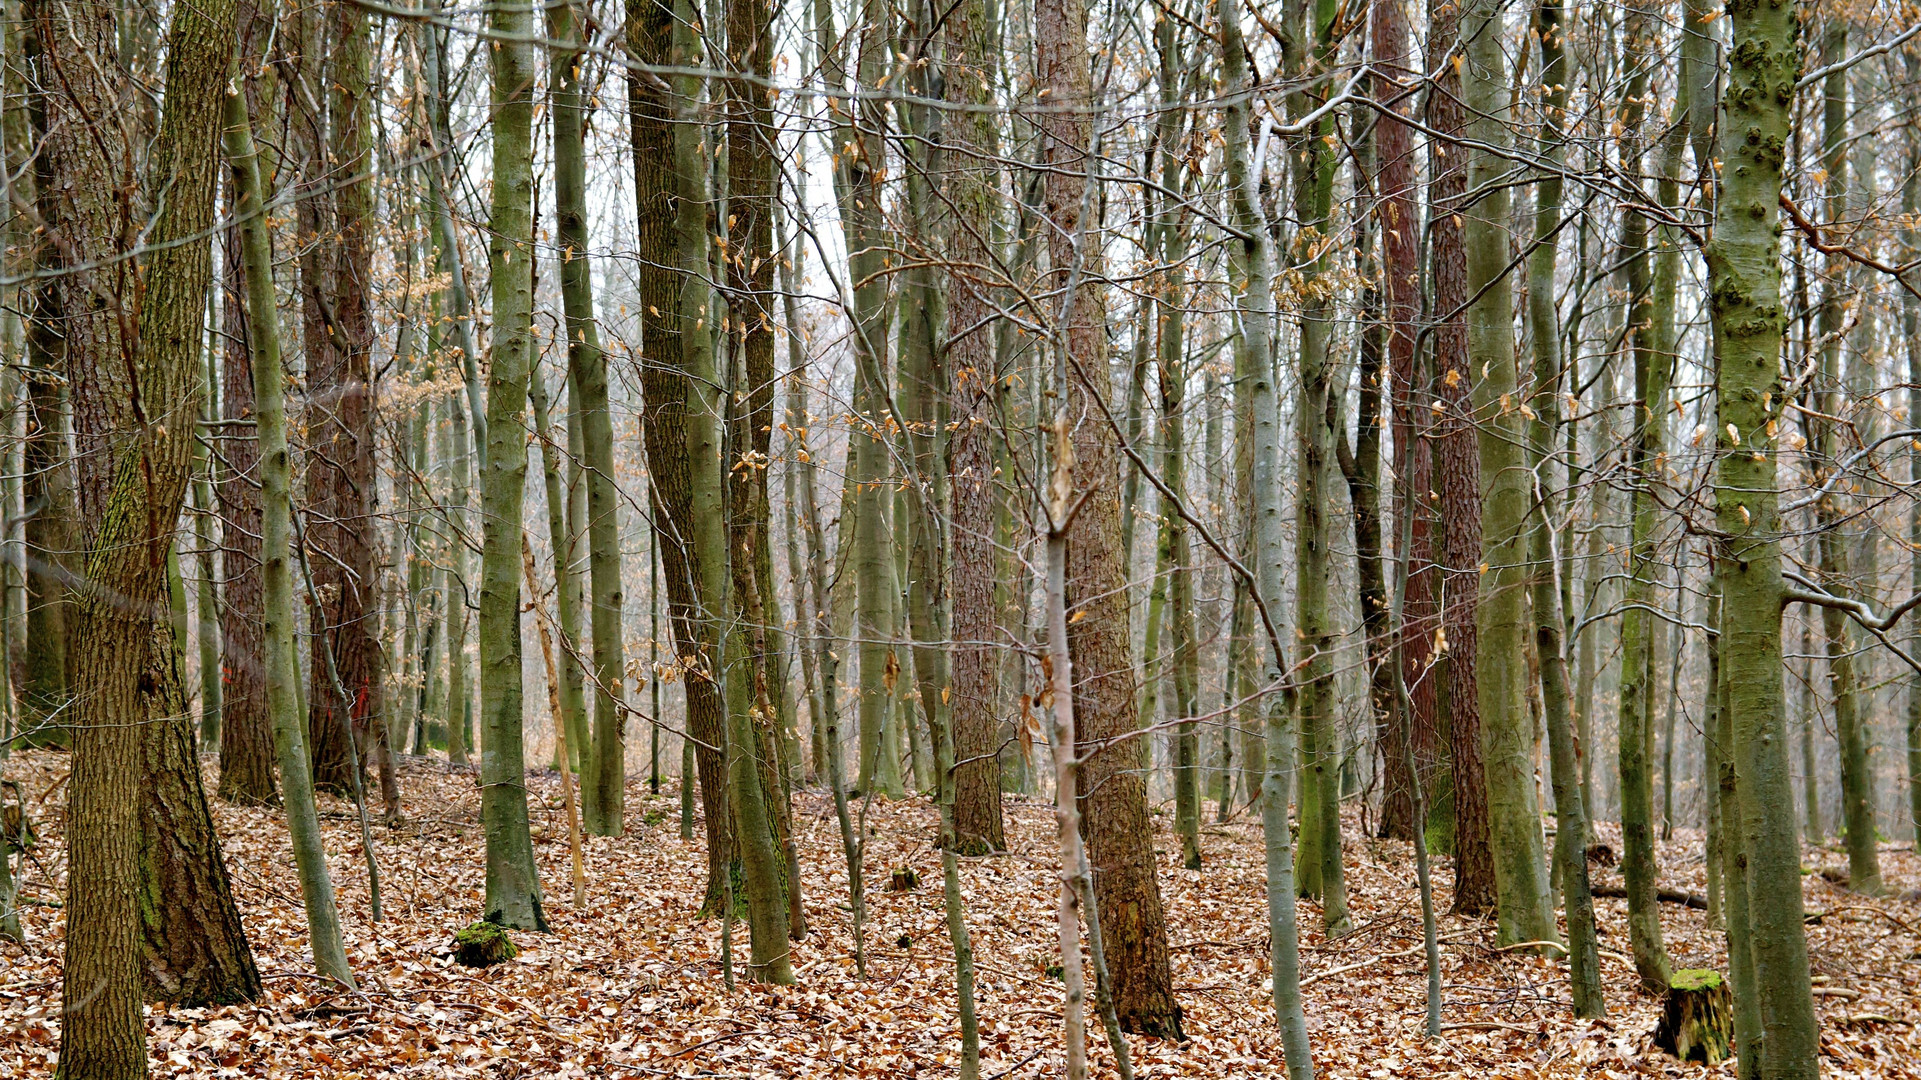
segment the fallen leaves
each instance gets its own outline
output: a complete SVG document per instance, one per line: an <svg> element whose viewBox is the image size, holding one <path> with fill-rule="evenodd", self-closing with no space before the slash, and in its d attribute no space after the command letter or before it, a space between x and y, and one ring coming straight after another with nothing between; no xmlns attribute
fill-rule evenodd
<svg viewBox="0 0 1921 1080"><path fill-rule="evenodd" d="M567 906L567 845L538 844L552 935L515 934L519 957L476 974L454 967L446 945L480 910L483 868L474 774L414 760L401 770L408 825L375 833L389 918L368 924L366 883L351 819L333 802L323 823L361 993L347 994L313 975L284 823L276 813L221 805L215 809L236 893L268 988L263 1002L219 1009L149 1009L149 1049L156 1075L191 1077L710 1077L944 1077L958 1069L959 1037L931 807L925 799L873 803L867 817L870 880L904 866L928 883L907 892L869 891L868 980L855 980L845 870L830 804L818 790L798 796L795 813L810 934L795 946L796 987L721 986L719 922L697 917L705 880L704 846L677 837L674 793L629 786L626 836L588 841L589 906ZM1648 1046L1659 1003L1631 992L1632 968L1604 953L1610 1018L1589 1023L1570 1017L1561 961L1497 950L1491 924L1443 916L1444 1039L1424 1038L1425 967L1407 846L1362 838L1356 825L1346 843L1353 934L1322 940L1317 905L1302 902L1303 978L1317 1067L1325 1077L1733 1076L1670 1060ZM1259 824L1244 817L1204 831L1205 870L1180 870L1170 814L1155 814L1162 890L1188 1043L1131 1040L1140 1077L1280 1077L1281 1045L1272 1024ZM1061 992L1053 932L1058 885L1050 806L1039 799L1007 797L1009 852L961 862L975 951L984 1075L1019 1080L1060 1075ZM1809 928L1827 1068L1833 1075L1914 1076L1921 1005L1921 905L1906 899L1865 900L1809 874L1808 909L1827 913ZM47 1076L59 1047L60 947L65 864L58 813L44 814L38 859L22 870L28 946L0 945L0 1077ZM1668 946L1677 966L1725 968L1722 939L1699 911L1663 905ZM1660 853L1668 886L1705 892L1698 838L1683 831ZM65 775L64 754L18 753L3 771L39 791ZM533 814L547 837L565 836L555 775L530 776ZM1897 896L1921 883L1921 866L1909 852L1886 849L1884 874ZM1624 903L1600 900L1604 948L1626 942ZM1113 1073L1097 1030L1089 1040L1097 1076ZM735 956L745 957L747 927L735 924Z"/></svg>

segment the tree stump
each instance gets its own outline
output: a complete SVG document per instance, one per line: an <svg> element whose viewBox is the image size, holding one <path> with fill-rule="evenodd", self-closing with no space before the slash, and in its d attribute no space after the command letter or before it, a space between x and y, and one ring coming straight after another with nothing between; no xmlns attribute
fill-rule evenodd
<svg viewBox="0 0 1921 1080"><path fill-rule="evenodd" d="M457 932L453 941L453 958L458 964L471 968L485 968L514 958L519 952L504 929L494 923L479 921Z"/></svg>
<svg viewBox="0 0 1921 1080"><path fill-rule="evenodd" d="M1654 1044L1682 1061L1696 1060L1711 1066L1729 1058L1733 1031L1731 994L1725 981L1718 972L1702 969L1686 969L1673 973L1664 998L1663 1014L1654 1034Z"/></svg>
<svg viewBox="0 0 1921 1080"><path fill-rule="evenodd" d="M897 866L892 871L885 891L892 892L902 892L913 891L919 887L920 881L918 874L913 868L906 866Z"/></svg>

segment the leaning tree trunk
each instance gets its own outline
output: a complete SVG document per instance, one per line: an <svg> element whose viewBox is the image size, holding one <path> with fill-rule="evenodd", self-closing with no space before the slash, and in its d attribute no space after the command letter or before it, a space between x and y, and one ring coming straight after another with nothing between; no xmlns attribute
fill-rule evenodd
<svg viewBox="0 0 1921 1080"><path fill-rule="evenodd" d="M243 95L228 95L223 121L224 151L233 170L247 286L246 298L255 400L261 506L261 582L265 709L270 720L316 970L350 988L355 984L345 952L317 814L304 729L297 703L298 679L291 571L291 472L286 425L284 379L273 276L273 260L258 158Z"/></svg>
<svg viewBox="0 0 1921 1080"><path fill-rule="evenodd" d="M1803 909L1799 831L1793 814L1794 794L1782 695L1780 526L1775 438L1769 431L1784 406L1779 362L1785 326L1780 284L1778 203L1799 58L1795 9L1785 5L1737 5L1730 8L1731 40L1721 143L1722 181L1708 255L1709 291L1720 360L1716 381L1718 407L1716 495L1723 605L1722 656L1733 763L1740 782L1738 822L1746 858L1748 926L1768 1076L1817 1077L1820 1032L1813 1007Z"/></svg>
<svg viewBox="0 0 1921 1080"><path fill-rule="evenodd" d="M1098 287L1100 221L1090 218L1086 187L1095 123L1083 0L1042 0L1035 9L1036 72L1049 108L1038 117L1042 156L1049 168L1043 193L1053 290L1067 290L1054 332L1070 363L1070 413L1079 419L1072 437L1077 479L1089 490L1068 535L1067 600L1073 611L1067 629L1077 681L1074 705L1078 743L1106 746L1087 754L1079 773L1082 811L1116 1008L1122 1029L1162 1037L1181 1038L1181 1011L1174 994L1144 781L1137 767L1136 702L1127 598L1127 553L1120 549L1119 471L1113 431L1106 420L1110 392L1103 304Z"/></svg>
<svg viewBox="0 0 1921 1080"><path fill-rule="evenodd" d="M128 168L134 156L133 88L114 63L115 6L95 3L33 4L30 17L47 77L41 87L47 127L40 151L57 185L40 188L41 216L65 273L57 281L80 464L81 576L75 590L74 675L90 691L77 699L67 823L69 868L59 1075L110 1080L147 1075L142 1008L142 802L146 725L125 722L182 704L157 695L148 666L156 636L165 634L166 563L188 482L194 441L192 425L155 419L195 415L205 299L210 280L220 110L232 47L234 7L215 0L179 11L171 25L163 115L149 151L151 175L167 179L166 197L151 203ZM239 932L230 904L214 928L185 925L178 910L161 912L170 933ZM201 801L206 845L194 854L219 859ZM152 244L141 266L125 258L140 243ZM119 124L90 124L102 109L113 110ZM186 736L184 708L175 708L176 733Z"/></svg>
<svg viewBox="0 0 1921 1080"><path fill-rule="evenodd" d="M482 554L479 625L482 755L482 819L486 852L484 917L510 929L547 930L530 832L524 756L520 567L526 470L525 404L533 351L533 120L534 48L522 38L535 32L530 5L503 3L493 9L489 29L504 37L492 46L493 183L489 248L494 330L487 398L488 443L482 465Z"/></svg>

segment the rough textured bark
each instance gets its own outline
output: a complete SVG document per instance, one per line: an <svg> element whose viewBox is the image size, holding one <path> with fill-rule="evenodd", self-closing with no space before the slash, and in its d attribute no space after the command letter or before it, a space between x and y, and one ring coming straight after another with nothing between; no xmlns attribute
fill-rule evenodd
<svg viewBox="0 0 1921 1080"><path fill-rule="evenodd" d="M677 270L673 157L674 118L671 100L658 83L633 72L628 82L638 208L637 248L649 254L639 269L639 295L650 316L643 324L642 412L651 484L651 506L677 653L683 659L704 657L705 642L698 628L696 582L703 571L693 541L690 479L687 450L687 384L683 368L684 336L678 318L682 275ZM694 743L707 846L708 878L702 910L720 912L735 848L735 829L727 794L723 706L717 683L698 677L683 679L689 731ZM629 0L627 39L629 55L642 62L665 64L671 53L673 9L658 0Z"/></svg>
<svg viewBox="0 0 1921 1080"><path fill-rule="evenodd" d="M1378 169L1373 178L1378 204L1385 353L1393 430L1396 532L1408 549L1398 553L1407 566L1400 606L1400 649L1410 708L1398 720L1407 730L1424 792L1435 793L1444 759L1436 709L1436 680L1428 676L1439 622L1434 590L1433 541L1427 492L1431 482L1431 442L1422 436L1427 410L1417 399L1426 393L1416 341L1421 302L1419 214L1414 191L1416 165L1410 128L1402 119L1407 105L1395 99L1397 80L1411 75L1405 9L1397 3L1369 4L1370 27L1377 70L1372 87L1376 99L1392 103L1376 118L1374 154ZM1387 756L1380 831L1383 837L1412 839L1415 830L1412 775L1397 752Z"/></svg>
<svg viewBox="0 0 1921 1080"><path fill-rule="evenodd" d="M1453 55L1459 41L1460 6L1447 0L1429 0L1428 63L1436 91L1428 97L1428 124L1441 135L1430 143L1429 244L1431 270L1435 385L1438 408L1431 416L1439 480L1443 572L1439 581L1444 644L1435 650L1445 661L1436 673L1442 677L1448 748L1452 763L1448 782L1431 789L1436 810L1452 810L1440 824L1453 831L1439 847L1454 854L1454 910L1464 914L1488 914L1496 910L1498 891L1490 839L1477 678L1478 631L1475 607L1480 584L1476 568L1483 559L1481 479L1471 395L1476 376L1470 365L1466 306L1474 291L1469 287L1462 204L1467 190L1466 149L1454 140L1466 129L1468 112L1462 102L1462 68Z"/></svg>
<svg viewBox="0 0 1921 1080"><path fill-rule="evenodd" d="M1174 997L1143 776L1137 771L1136 702L1126 588L1128 554L1120 549L1119 458L1104 413L1110 392L1102 296L1088 280L1098 273L1100 221L1089 220L1086 181L1096 108L1090 82L1085 4L1080 0L1042 0L1035 6L1036 74L1050 109L1037 117L1041 158L1049 165L1043 196L1053 288L1067 290L1055 331L1073 369L1068 390L1070 411L1080 420L1072 436L1077 480L1089 490L1068 536L1066 599L1073 613L1067 629L1076 674L1074 709L1080 742L1106 747L1087 754L1080 776L1081 804L1117 1012L1123 1029L1163 1037L1181 1037L1181 1010Z"/></svg>
<svg viewBox="0 0 1921 1080"><path fill-rule="evenodd" d="M382 669L373 539L375 503L370 232L373 228L372 147L372 82L366 13L357 5L330 6L332 56L327 80L306 88L328 87L327 119L332 124L325 173L304 176L306 183L334 187L331 229L321 228L316 249L303 264L302 295L311 310L304 342L306 365L305 533L318 601L309 617L319 632L311 640L310 671L327 672L329 656L352 703L331 692L310 692L308 721L316 787L343 795L354 792L353 761L380 763L389 816L398 813L397 794L385 783ZM322 153L309 160L317 170Z"/></svg>
<svg viewBox="0 0 1921 1080"><path fill-rule="evenodd" d="M140 803L141 949L147 998L190 1007L206 1007L258 1000L262 983L232 895L204 791L183 682L182 641L163 624L155 624L143 673L148 721L141 726L142 793Z"/></svg>
<svg viewBox="0 0 1921 1080"><path fill-rule="evenodd" d="M1779 360L1785 327L1780 285L1778 203L1794 85L1799 72L1795 9L1788 5L1740 4L1730 7L1731 39L1721 144L1723 186L1716 203L1714 232L1708 248L1709 294L1720 358L1716 384L1721 424L1713 436L1721 451L1716 472L1717 524L1726 535L1718 550L1723 596L1723 674L1729 687L1725 704L1740 788L1738 817L1746 861L1750 939L1767 1074L1771 1077L1817 1077L1819 1040L1812 998L1803 912L1798 829L1789 808L1794 798L1782 696L1780 527L1774 438L1768 430L1783 402Z"/></svg>
<svg viewBox="0 0 1921 1080"><path fill-rule="evenodd" d="M480 647L482 820L486 853L484 918L516 930L547 930L530 832L524 767L521 560L526 459L525 391L533 354L533 159L532 132L535 55L532 43L515 39L534 33L531 5L502 3L490 13L490 29L506 38L492 44L493 177L489 245L494 331L487 391L487 444L482 466L482 556L478 642Z"/></svg>
<svg viewBox="0 0 1921 1080"><path fill-rule="evenodd" d="M141 1000L141 822L145 726L124 722L161 708L147 667L155 635L165 633L165 566L190 473L193 433L189 424L164 425L157 418L194 414L211 248L203 240L213 223L221 94L231 56L234 10L231 2L215 1L178 12L170 28L164 109L146 164L169 183L167 198L151 204L131 166L144 137L131 110L132 83L112 74L116 5L101 3L32 4L28 12L41 58L45 170L61 183L40 189L40 211L63 271L56 284L79 448L82 576L75 590L74 675L90 692L75 699L72 771L67 810L69 867L59 1075L105 1080L147 1075ZM138 268L142 288L132 289L135 262L113 257L133 250L138 239L157 245Z"/></svg>
<svg viewBox="0 0 1921 1080"><path fill-rule="evenodd" d="M945 128L951 165L948 187L954 217L946 248L949 262L947 364L951 382L953 430L948 438L946 468L950 486L950 518L953 699L950 712L955 755L954 826L959 853L977 855L1005 849L996 715L1001 657L998 586L1005 563L995 542L1003 488L995 480L995 407L1001 380L993 338L994 300L979 268L990 266L999 179L994 157L999 147L998 119L989 110L950 115ZM945 22L948 96L971 105L991 104L1001 59L995 25L985 0L963 0Z"/></svg>

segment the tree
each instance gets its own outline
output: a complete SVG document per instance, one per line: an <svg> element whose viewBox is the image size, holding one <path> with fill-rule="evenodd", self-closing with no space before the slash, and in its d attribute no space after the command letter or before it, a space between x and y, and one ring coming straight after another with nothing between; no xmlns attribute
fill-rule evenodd
<svg viewBox="0 0 1921 1080"><path fill-rule="evenodd" d="M1287 36L1282 65L1302 88L1288 97L1293 123L1305 126L1295 140L1295 215L1302 224L1294 239L1295 272L1300 275L1299 394L1296 428L1299 491L1295 566L1297 638L1303 654L1296 688L1303 772L1299 801L1302 835L1299 884L1304 894L1322 898L1326 932L1333 937L1349 930L1341 852L1340 806L1341 752L1333 689L1333 633L1328 601L1330 541L1326 509L1331 433L1326 422L1333 376L1328 354L1329 306L1323 280L1331 266L1328 237L1336 160L1331 135L1334 125L1332 112L1309 118L1326 92L1316 86L1335 57L1336 5L1334 0L1316 0L1315 4L1289 7L1295 22Z"/></svg>
<svg viewBox="0 0 1921 1080"><path fill-rule="evenodd" d="M1798 824L1783 808L1795 804L1782 693L1781 624L1782 593L1775 439L1769 428L1785 405L1779 362L1785 328L1781 294L1778 211L1793 92L1800 68L1794 8L1740 4L1729 10L1731 39L1720 145L1722 187L1715 201L1714 231L1707 249L1710 305L1720 358L1716 381L1718 458L1715 481L1716 523L1724 535L1716 554L1722 592L1721 669L1727 688L1723 703L1738 786L1738 839L1745 854L1749 938L1766 1074L1774 1078L1818 1076L1819 1035L1813 1006L1803 914Z"/></svg>
<svg viewBox="0 0 1921 1080"><path fill-rule="evenodd" d="M1433 656L1439 622L1434 590L1433 542L1427 493L1432 475L1430 440L1422 436L1426 409L1417 407L1417 397L1426 395L1416 338L1420 311L1420 262L1412 134L1396 95L1396 80L1407 75L1408 52L1406 14L1402 4L1370 4L1369 15L1376 70L1369 91L1387 106L1375 120L1373 155L1378 169L1372 179L1378 204L1383 316L1394 459L1396 535L1405 543L1406 579L1401 597L1400 652L1406 661L1402 674L1411 707L1397 717L1414 743L1413 756L1425 791L1435 792L1442 758L1434 678L1425 677ZM1401 754L1388 752L1380 831L1384 837L1411 839L1417 826L1413 818L1413 776L1400 765Z"/></svg>
<svg viewBox="0 0 1921 1080"><path fill-rule="evenodd" d="M252 364L256 333L248 316L244 231L236 227L224 236L222 408L229 436L220 443L223 464L218 483L224 587L219 613L223 678L227 692L223 701L218 796L241 805L270 805L279 801L275 776L273 730L267 701L261 540L262 514L259 441L245 426L258 424ZM257 18L250 7L241 13L239 54L247 64L257 55ZM227 204L231 215L242 202L242 167L234 163L227 170ZM240 85L249 114L260 99L255 80L247 79Z"/></svg>
<svg viewBox="0 0 1921 1080"><path fill-rule="evenodd" d="M1434 806L1451 808L1451 835L1440 847L1454 854L1454 909L1462 914L1486 914L1496 910L1498 891L1489 831L1478 684L1477 567L1484 557L1482 534L1483 495L1471 395L1475 383L1466 313L1474 290L1469 286L1463 204L1468 187L1464 148L1459 141L1468 124L1463 98L1461 64L1455 62L1463 6L1446 0L1430 0L1427 60L1437 91L1427 98L1428 125L1439 134L1430 142L1429 231L1436 405L1431 420L1440 485L1441 564L1447 568L1439 580L1444 646L1437 645L1446 700L1437 704L1445 713L1452 782L1434 791Z"/></svg>
<svg viewBox="0 0 1921 1080"><path fill-rule="evenodd" d="M144 1077L147 1072L141 1004L140 856L143 725L124 722L163 709L145 669L164 622L165 564L190 477L192 425L167 425L159 418L195 412L202 329L212 249L203 239L213 223L221 94L232 46L234 7L221 0L176 12L169 36L164 105L148 165L169 183L168 197L150 205L137 175L127 175L139 123L131 110L96 128L80 118L131 100L131 84L113 72L115 7L101 4L41 4L29 10L45 67L39 89L47 123L41 152L58 188L41 188L42 213L64 273L56 280L79 447L83 577L76 588L75 683L89 690L74 700L73 766L68 810L69 884L60 1075L78 1078ZM130 222L146 220L149 204L154 213L138 306L129 312L131 262L111 257L133 250Z"/></svg>
<svg viewBox="0 0 1921 1080"><path fill-rule="evenodd" d="M483 541L479 632L482 711L482 823L486 841L485 919L509 928L544 931L546 925L530 833L523 752L521 557L526 470L525 405L533 351L533 153L532 142L534 47L524 39L534 31L531 5L502 4L491 12L491 29L507 38L493 42L493 198L489 249L495 335L488 381L487 444L482 470Z"/></svg>
<svg viewBox="0 0 1921 1080"><path fill-rule="evenodd" d="M1080 770L1080 798L1116 1009L1122 1029L1162 1037L1181 1038L1180 1009L1174 994L1143 779L1135 768L1136 697L1126 596L1127 554L1120 547L1119 471L1113 430L1105 421L1110 391L1105 345L1105 315L1100 290L1090 279L1099 273L1099 222L1086 214L1087 155L1093 151L1094 112L1083 0L1043 0L1035 5L1036 75L1050 107L1038 118L1041 157L1049 168L1042 190L1052 288L1066 291L1053 332L1070 365L1069 401L1072 414L1081 418L1072 435L1076 477L1088 490L1067 537L1068 639L1078 679L1074 687L1077 746L1090 745Z"/></svg>
<svg viewBox="0 0 1921 1080"><path fill-rule="evenodd" d="M317 972L348 987L355 985L344 947L316 809L305 732L297 700L298 674L292 588L291 464L287 436L284 383L271 245L259 160L243 95L228 94L221 122L223 149L232 170L247 290L246 310L252 365L261 507L260 566L265 709L270 721L287 816Z"/></svg>
<svg viewBox="0 0 1921 1080"><path fill-rule="evenodd" d="M1237 309L1242 319L1235 370L1248 373L1245 450L1248 458L1250 545L1255 580L1250 591L1268 642L1262 676L1269 686L1281 685L1290 666L1275 627L1283 608L1284 576L1279 469L1281 445L1278 397L1271 354L1273 280L1266 225L1258 199L1258 178L1250 166L1253 100L1238 0L1217 0L1223 80L1229 95L1224 134L1225 178L1237 244L1233 256ZM1285 696L1270 693L1263 707L1267 754L1260 784L1272 992L1290 1080L1312 1080L1314 1073L1302 1000L1292 841L1287 815L1288 779L1294 751Z"/></svg>
<svg viewBox="0 0 1921 1080"><path fill-rule="evenodd" d="M557 234L561 250L560 277L567 336L570 403L583 437L581 446L570 445L585 471L592 648L595 687L592 744L570 735L592 770L582 788L590 832L616 836L622 831L624 783L624 719L620 701L625 671L620 630L623 597L619 543L618 496L615 479L606 354L602 351L595 312L586 214L585 109L581 87L581 69L587 60L586 41L574 39L586 29L572 2L549 7L550 36L573 47L556 50L553 57L554 171ZM578 673L570 675L569 687L578 684ZM564 663L572 667L571 650Z"/></svg>
<svg viewBox="0 0 1921 1080"><path fill-rule="evenodd" d="M687 341L677 316L681 287L676 228L676 177L674 167L675 106L662 85L630 70L628 86L638 211L637 247L651 253L638 272L639 299L650 314L643 326L641 387L651 506L677 655L685 665L713 664L700 625L697 586L702 571L693 533L692 486L687 445L688 387L684 364ZM735 858L735 827L729 807L726 774L724 704L716 681L696 675L683 679L688 730L694 744L706 838L709 876L701 910L721 912ZM666 64L672 54L673 9L659 0L632 0L627 13L628 54L642 63Z"/></svg>
<svg viewBox="0 0 1921 1080"><path fill-rule="evenodd" d="M1487 647L1478 654L1477 684L1489 828L1497 884L1500 935L1504 943L1559 940L1545 863L1533 763L1533 726L1528 703L1526 646L1532 632L1526 609L1528 509L1533 500L1526 459L1525 422L1519 406L1507 233L1510 203L1508 189L1494 180L1506 166L1499 156L1513 141L1507 121L1510 90L1502 45L1500 5L1489 0L1477 0L1462 11L1461 33L1465 46L1463 95L1470 117L1466 132L1477 145L1467 155L1468 187L1486 192L1476 204L1463 209L1468 291L1468 370L1474 381L1473 404L1478 430L1482 539L1478 637Z"/></svg>
<svg viewBox="0 0 1921 1080"><path fill-rule="evenodd" d="M943 130L949 149L948 197L953 214L946 252L948 319L946 351L952 401L944 467L950 487L949 525L953 700L949 714L954 746L954 826L960 854L977 855L1005 849L997 723L999 611L996 590L1005 563L995 543L1003 488L995 480L994 427L1004 374L998 365L992 328L996 303L981 269L993 263L1000 170L994 161L1000 144L997 118L985 109L949 115ZM946 59L945 87L950 97L975 107L993 104L993 83L1001 63L997 28L985 0L963 0L944 24Z"/></svg>

